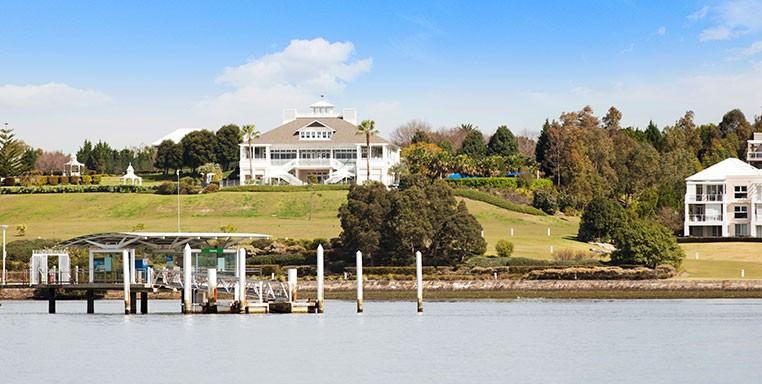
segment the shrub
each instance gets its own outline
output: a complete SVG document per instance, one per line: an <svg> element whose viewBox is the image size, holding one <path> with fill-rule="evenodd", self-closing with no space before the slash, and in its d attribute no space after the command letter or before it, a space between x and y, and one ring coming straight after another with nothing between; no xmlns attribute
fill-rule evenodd
<svg viewBox="0 0 762 384"><path fill-rule="evenodd" d="M210 183L203 189L203 193L214 193L218 192L220 188L218 183Z"/></svg>
<svg viewBox="0 0 762 384"><path fill-rule="evenodd" d="M98 185L101 183L102 179L102 175L93 175L92 178L92 184Z"/></svg>
<svg viewBox="0 0 762 384"><path fill-rule="evenodd" d="M546 187L537 189L533 193L533 199L532 206L543 211L544 212L551 215L555 214L558 210L558 194L556 190L552 187Z"/></svg>
<svg viewBox="0 0 762 384"><path fill-rule="evenodd" d="M91 184L93 179L92 177L88 175L83 175L81 179L82 184L87 185Z"/></svg>
<svg viewBox="0 0 762 384"><path fill-rule="evenodd" d="M553 184L552 180L550 179L543 178L539 179L532 179L532 180L529 184L529 189L533 191L538 189L545 188L552 188Z"/></svg>
<svg viewBox="0 0 762 384"><path fill-rule="evenodd" d="M581 241L594 241L609 242L614 231L620 227L626 225L627 217L627 213L623 207L613 200L601 197L596 197L591 200L585 208L581 219L577 237Z"/></svg>
<svg viewBox="0 0 762 384"><path fill-rule="evenodd" d="M11 186L11 187L16 185L16 181L14 177L7 177L3 179L2 185L5 186Z"/></svg>
<svg viewBox="0 0 762 384"><path fill-rule="evenodd" d="M613 243L617 249L611 255L611 261L616 264L633 265L643 265L653 268L661 264L665 264L678 267L684 257L684 252L669 229L662 225L650 220L633 220L616 230L613 235Z"/></svg>
<svg viewBox="0 0 762 384"><path fill-rule="evenodd" d="M69 183L69 178L66 176L62 176L58 178L58 180L59 184L64 185L68 185Z"/></svg>
<svg viewBox="0 0 762 384"><path fill-rule="evenodd" d="M57 176L48 176L47 179L47 184L52 186L59 185L59 177Z"/></svg>
<svg viewBox="0 0 762 384"><path fill-rule="evenodd" d="M501 239L495 244L496 251L499 257L509 257L513 254L514 247L513 243L507 240Z"/></svg>
<svg viewBox="0 0 762 384"><path fill-rule="evenodd" d="M626 269L619 267L575 267L571 268L534 270L527 273L524 278L530 280L634 280L661 279L673 277L675 272L674 268L663 268L653 269L640 267L638 268Z"/></svg>
<svg viewBox="0 0 762 384"><path fill-rule="evenodd" d="M79 185L81 181L81 178L78 176L71 176L68 178L68 182L71 184L75 185Z"/></svg>
<svg viewBox="0 0 762 384"><path fill-rule="evenodd" d="M591 255L589 252L581 250L562 249L556 252L555 252L553 256L554 260L582 260L589 259Z"/></svg>
<svg viewBox="0 0 762 384"><path fill-rule="evenodd" d="M224 192L285 192L308 191L322 191L345 190L349 190L350 186L343 184L315 184L311 185L294 186L290 185L247 185L227 188L220 190Z"/></svg>
<svg viewBox="0 0 762 384"><path fill-rule="evenodd" d="M231 224L227 224L220 227L220 231L223 233L232 233L236 232L237 228Z"/></svg>
<svg viewBox="0 0 762 384"><path fill-rule="evenodd" d="M177 186L176 184L171 182L165 181L158 186L156 192L157 194L166 195L176 194L177 192Z"/></svg>
<svg viewBox="0 0 762 384"><path fill-rule="evenodd" d="M26 224L20 224L16 226L17 236L20 237L24 237L28 228Z"/></svg>
<svg viewBox="0 0 762 384"><path fill-rule="evenodd" d="M446 182L450 185L456 187L483 188L496 188L515 189L519 186L516 178L500 177L479 177L477 178L447 179Z"/></svg>

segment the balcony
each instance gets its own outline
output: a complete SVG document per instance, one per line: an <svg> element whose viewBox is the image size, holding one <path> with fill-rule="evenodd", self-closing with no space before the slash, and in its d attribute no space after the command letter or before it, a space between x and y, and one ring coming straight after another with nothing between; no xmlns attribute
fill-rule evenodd
<svg viewBox="0 0 762 384"><path fill-rule="evenodd" d="M757 160L762 161L762 152L747 152L747 160Z"/></svg>
<svg viewBox="0 0 762 384"><path fill-rule="evenodd" d="M724 194L699 194L697 195L688 195L688 201L693 202L722 202L724 198Z"/></svg>
<svg viewBox="0 0 762 384"><path fill-rule="evenodd" d="M693 223L712 222L722 222L723 218L722 219L722 215L710 215L696 214L692 214L690 215L689 216L689 222Z"/></svg>

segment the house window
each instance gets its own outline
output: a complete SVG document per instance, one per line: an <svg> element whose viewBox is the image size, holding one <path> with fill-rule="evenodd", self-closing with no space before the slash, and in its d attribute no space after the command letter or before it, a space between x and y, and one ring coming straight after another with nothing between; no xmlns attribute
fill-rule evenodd
<svg viewBox="0 0 762 384"><path fill-rule="evenodd" d="M265 159L266 157L266 148L264 147L254 147L254 159Z"/></svg>
<svg viewBox="0 0 762 384"><path fill-rule="evenodd" d="M374 159L379 159L383 157L383 147L381 146L371 146L371 158ZM362 154L362 158L367 158L367 148L362 146L361 150Z"/></svg>
<svg viewBox="0 0 762 384"><path fill-rule="evenodd" d="M357 154L355 149L335 149L334 152L334 158L340 160L352 160L357 158Z"/></svg>
<svg viewBox="0 0 762 384"><path fill-rule="evenodd" d="M737 199L746 199L748 195L747 190L747 186L735 186L734 189L734 197Z"/></svg>
<svg viewBox="0 0 762 384"><path fill-rule="evenodd" d="M283 160L296 159L297 155L297 150L281 149L277 150L271 150L271 159L276 160Z"/></svg>
<svg viewBox="0 0 762 384"><path fill-rule="evenodd" d="M735 224L735 236L743 237L744 236L749 236L749 229L748 224Z"/></svg>
<svg viewBox="0 0 762 384"><path fill-rule="evenodd" d="M734 209L734 218L739 219L744 219L748 218L748 207L744 206L735 206Z"/></svg>

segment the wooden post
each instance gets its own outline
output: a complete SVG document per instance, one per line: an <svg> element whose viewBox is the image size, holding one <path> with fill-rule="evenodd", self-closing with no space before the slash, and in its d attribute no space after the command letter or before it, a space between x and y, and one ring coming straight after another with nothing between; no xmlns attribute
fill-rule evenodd
<svg viewBox="0 0 762 384"><path fill-rule="evenodd" d="M246 250L241 247L238 251L238 264L239 272L238 270L239 284L239 299L238 297L239 305L239 313L245 313L247 309L247 302L246 295L247 297L246 278Z"/></svg>
<svg viewBox="0 0 762 384"><path fill-rule="evenodd" d="M94 272L95 274L94 267L94 253L92 249L90 249L89 252L89 263L88 278L88 282L90 283L94 283Z"/></svg>
<svg viewBox="0 0 762 384"><path fill-rule="evenodd" d="M547 229L547 236L550 237L551 235L551 229L549 226Z"/></svg>
<svg viewBox="0 0 762 384"><path fill-rule="evenodd" d="M357 251L356 256L356 267L357 289L357 313L363 313L363 280L362 259L362 255L361 251Z"/></svg>
<svg viewBox="0 0 762 384"><path fill-rule="evenodd" d="M290 301L295 302L297 298L297 269L293 268L287 269L288 275L288 281L287 285L288 285Z"/></svg>
<svg viewBox="0 0 762 384"><path fill-rule="evenodd" d="M137 312L137 292L131 292L130 295L130 313L132 314L136 314Z"/></svg>
<svg viewBox="0 0 762 384"><path fill-rule="evenodd" d="M514 228L510 228L510 236L513 237L514 235Z"/></svg>
<svg viewBox="0 0 762 384"><path fill-rule="evenodd" d="M147 314L148 312L148 292L144 291L140 292L140 310L141 314Z"/></svg>
<svg viewBox="0 0 762 384"><path fill-rule="evenodd" d="M320 244L317 249L317 298L316 302L317 306L317 313L324 313L324 250L322 244Z"/></svg>
<svg viewBox="0 0 762 384"><path fill-rule="evenodd" d="M123 284L124 304L124 308L125 314L130 314L131 307L130 302L131 295L130 294L130 272L129 261L130 259L128 250L122 250L123 272Z"/></svg>
<svg viewBox="0 0 762 384"><path fill-rule="evenodd" d="M91 288L86 290L87 310L88 315L89 314L93 314L94 312L94 303L95 299L94 296L94 292Z"/></svg>
<svg viewBox="0 0 762 384"><path fill-rule="evenodd" d="M56 312L56 289L54 288L48 288L48 295L49 307L48 309L50 314L55 314Z"/></svg>
<svg viewBox="0 0 762 384"><path fill-rule="evenodd" d="M191 270L192 266L191 259L192 252L190 247L187 243L183 251L183 313L189 314L192 313L192 291Z"/></svg>
<svg viewBox="0 0 762 384"><path fill-rule="evenodd" d="M416 257L416 278L417 284L416 282L417 292L417 312L423 312L423 288L422 259L422 255L420 251L417 251L415 255Z"/></svg>

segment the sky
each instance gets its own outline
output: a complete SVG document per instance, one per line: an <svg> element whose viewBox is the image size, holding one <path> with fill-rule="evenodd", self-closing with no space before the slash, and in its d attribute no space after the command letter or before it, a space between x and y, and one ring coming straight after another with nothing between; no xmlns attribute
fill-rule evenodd
<svg viewBox="0 0 762 384"><path fill-rule="evenodd" d="M113 147L135 146L152 142L177 128L216 129L227 123L254 124L263 132L280 125L283 108L303 109L323 95L340 109L356 107L360 119L374 119L383 136L411 119L423 119L436 128L472 123L488 134L504 123L516 134L536 135L545 119L589 105L601 116L613 104L623 113L623 125L644 128L651 119L661 127L673 123L688 110L694 110L698 122L718 122L726 111L738 107L751 119L762 112L762 0L680 1L354 1L252 2L136 1L124 2L3 0L0 4L0 123L7 122L26 143L49 150L76 151L84 139L108 141Z"/></svg>

